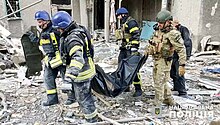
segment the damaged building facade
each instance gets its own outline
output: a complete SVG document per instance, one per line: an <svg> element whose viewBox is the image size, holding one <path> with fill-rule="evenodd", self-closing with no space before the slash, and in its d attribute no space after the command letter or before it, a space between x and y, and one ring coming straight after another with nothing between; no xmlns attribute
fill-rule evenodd
<svg viewBox="0 0 220 125"><path fill-rule="evenodd" d="M76 22L86 26L91 32L97 29L103 29L106 27L105 24L105 11L110 12L111 0L64 0L66 1L54 0L1 0L0 3L0 24L10 31L12 33L11 37L20 37L31 26L35 26L36 22L34 19L34 15L36 11L41 10L46 10L52 15L60 10L64 10L71 14ZM163 7L169 10L173 13L174 19L179 19L180 23L188 27L192 33L193 45L194 50L199 48L199 43L204 36L211 35L213 41L218 41L220 37L219 33L220 27L219 20L220 12L218 0L209 1L197 0L192 1L188 0L115 0L115 10L120 6L128 8L130 15L137 19L140 24L142 24L142 21L150 20L151 21L155 21L155 16ZM11 15L7 17L5 15L12 13L21 9L23 10ZM109 10L105 8L108 8L105 6L109 6ZM104 3L108 1L108 4Z"/></svg>

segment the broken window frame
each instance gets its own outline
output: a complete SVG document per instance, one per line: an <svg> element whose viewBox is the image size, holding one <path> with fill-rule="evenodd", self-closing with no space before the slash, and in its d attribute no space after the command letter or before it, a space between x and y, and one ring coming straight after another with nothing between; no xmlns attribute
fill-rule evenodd
<svg viewBox="0 0 220 125"><path fill-rule="evenodd" d="M5 0L5 5L6 13L7 15L12 13L20 9L20 0ZM7 17L9 18L20 18L21 17L21 13L20 12L16 12L18 13L13 14L10 16Z"/></svg>
<svg viewBox="0 0 220 125"><path fill-rule="evenodd" d="M71 5L71 0L65 0L61 2L60 0L51 0L51 4L62 5Z"/></svg>

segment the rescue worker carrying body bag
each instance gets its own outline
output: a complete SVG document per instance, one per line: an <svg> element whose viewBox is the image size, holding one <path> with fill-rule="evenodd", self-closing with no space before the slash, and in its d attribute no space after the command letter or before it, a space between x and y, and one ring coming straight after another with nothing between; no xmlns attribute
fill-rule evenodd
<svg viewBox="0 0 220 125"><path fill-rule="evenodd" d="M64 78L65 70L65 66L64 68L63 64L59 50L59 42L60 36L59 38L60 33L54 29L52 27L52 22L51 22L49 14L45 11L37 11L35 14L35 20L37 20L38 25L42 30L40 34L40 38L39 38L33 33L29 31L27 34L29 34L29 38L30 38L32 42L39 42L40 46L42 46L44 55L45 55L44 60L45 65L44 70L44 82L46 86L47 90L47 101L42 103L44 106L48 106L53 105L58 103L58 97L57 93L56 84L55 80L58 74L59 71L63 80ZM70 104L74 102L75 101L75 97L73 93L68 93L68 98L66 102L64 103L69 104Z"/></svg>
<svg viewBox="0 0 220 125"><path fill-rule="evenodd" d="M128 10L126 8L122 7L117 10L116 13L117 18L121 20L122 21L122 25L121 29L117 30L116 31L115 35L117 40L122 42L120 47L120 51L118 59L118 64L124 59L132 55L139 55L140 53L138 52L139 46L140 30L137 21L128 14ZM139 73L138 72L133 82L133 84L135 88L135 93L132 95L135 97L141 96L142 95L141 82L141 78ZM124 91L130 91L128 86L128 89Z"/></svg>
<svg viewBox="0 0 220 125"><path fill-rule="evenodd" d="M66 65L66 70L64 82L61 88L63 90L71 91L75 92L76 98L83 112L85 117L88 122L96 122L97 120L97 110L94 103L94 100L91 93L91 81L95 75L96 74L95 67L94 63L92 58L93 56L91 41L91 37L88 31L82 26L78 25L73 21L72 22L72 18L67 12L63 11L59 11L54 15L52 20L53 24L54 27L61 32L61 44L60 49L63 61Z"/></svg>

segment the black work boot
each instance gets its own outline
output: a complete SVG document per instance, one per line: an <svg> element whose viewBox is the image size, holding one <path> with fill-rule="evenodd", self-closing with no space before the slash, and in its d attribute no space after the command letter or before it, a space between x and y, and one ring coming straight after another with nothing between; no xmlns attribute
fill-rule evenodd
<svg viewBox="0 0 220 125"><path fill-rule="evenodd" d="M134 92L133 97L138 97L142 95L142 91L141 86L140 84L134 84L135 90L135 94Z"/></svg>
<svg viewBox="0 0 220 125"><path fill-rule="evenodd" d="M70 105L74 103L75 102L76 102L75 96L74 92L69 91L67 94L68 98L65 102L64 104L66 105Z"/></svg>
<svg viewBox="0 0 220 125"><path fill-rule="evenodd" d="M54 105L60 103L58 102L58 98L57 94L48 94L47 97L47 101L45 102L43 102L43 106L49 106Z"/></svg>

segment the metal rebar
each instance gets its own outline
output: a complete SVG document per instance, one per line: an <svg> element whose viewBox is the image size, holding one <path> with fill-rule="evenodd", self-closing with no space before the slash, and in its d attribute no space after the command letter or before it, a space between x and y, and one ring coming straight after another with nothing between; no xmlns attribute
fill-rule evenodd
<svg viewBox="0 0 220 125"><path fill-rule="evenodd" d="M0 19L1 20L7 17L19 12L28 8L39 3L43 1L44 0L41 0L37 1L33 3L22 8L16 11L2 17Z"/></svg>

